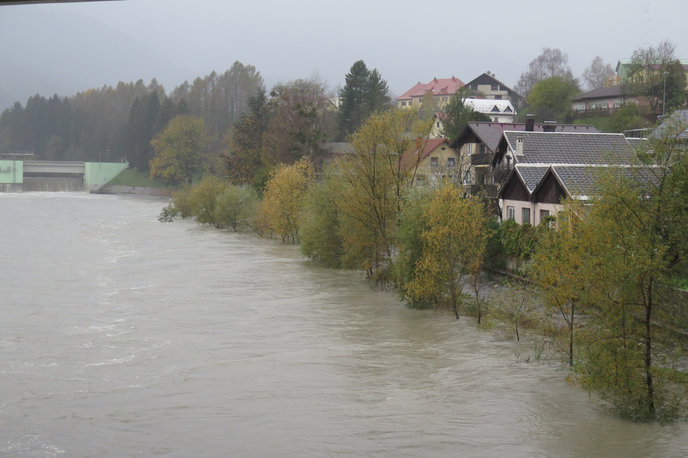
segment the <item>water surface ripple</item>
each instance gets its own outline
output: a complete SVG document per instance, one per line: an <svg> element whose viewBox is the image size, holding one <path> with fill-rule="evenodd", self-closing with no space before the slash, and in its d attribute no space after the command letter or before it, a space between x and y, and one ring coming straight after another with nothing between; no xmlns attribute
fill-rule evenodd
<svg viewBox="0 0 688 458"><path fill-rule="evenodd" d="M155 220L165 201L146 198L60 193L0 194L0 308L0 456L51 457L55 456L280 457L688 457L688 428L685 422L666 426L637 424L615 419L580 390L566 384L556 365L527 363L514 357L519 347L490 332L479 331L466 319L405 309L392 294L370 291L357 273L323 269L301 258L297 248L250 236L201 227L188 220L165 225Z"/></svg>

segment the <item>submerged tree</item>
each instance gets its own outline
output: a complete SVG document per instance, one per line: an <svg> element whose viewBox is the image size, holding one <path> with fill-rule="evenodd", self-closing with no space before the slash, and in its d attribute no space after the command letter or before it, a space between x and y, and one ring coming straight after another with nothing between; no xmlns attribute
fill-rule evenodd
<svg viewBox="0 0 688 458"><path fill-rule="evenodd" d="M544 305L550 318L549 336L566 356L570 367L574 366L574 344L576 340L577 324L576 313L580 314L579 306L585 291L583 286L582 271L585 258L584 245L581 240L577 225L573 223L586 211L580 202L570 200L567 204L566 210L560 214L557 230L542 231L537 250L533 258L532 275L539 286Z"/></svg>
<svg viewBox="0 0 688 458"><path fill-rule="evenodd" d="M299 233L302 222L302 211L309 191L313 185L315 177L312 164L305 158L291 165L281 164L274 169L266 186L263 200L260 211L272 231L277 234L286 242L297 243L299 239Z"/></svg>
<svg viewBox="0 0 688 458"><path fill-rule="evenodd" d="M402 213L408 201L410 191L414 185L421 151L427 140L431 126L430 122L421 122L412 110L391 110L373 114L352 138L355 153L341 164L340 173L345 184L339 207L343 215L342 233L346 248L343 260L344 267L365 269L371 278L382 286L391 282L392 265L396 242L396 233Z"/></svg>
<svg viewBox="0 0 688 458"><path fill-rule="evenodd" d="M487 237L486 227L486 219L481 203L476 199L464 199L462 190L451 184L445 184L436 191L424 212L427 220L428 229L421 235L423 243L423 255L416 265L416 278L409 284L409 291L412 297L429 299L438 309L452 310L458 320L463 304L463 298L469 277L480 275Z"/></svg>
<svg viewBox="0 0 688 458"><path fill-rule="evenodd" d="M686 330L684 298L670 287L674 277L685 275L688 257L684 236L688 223L685 205L688 180L685 173L688 157L686 146L681 137L687 126L673 119L669 126L657 131L639 154L639 164L631 169L608 168L601 173L598 182L598 196L582 218L576 224L576 238L581 250L579 272L571 279L578 287L588 319L580 344L580 357L574 364L576 381L610 403L619 414L638 420L668 420L676 417L680 404L685 397L685 388L675 383L679 374L672 370L666 356L673 352L672 337Z"/></svg>
<svg viewBox="0 0 688 458"><path fill-rule="evenodd" d="M304 210L304 217L302 226L300 230L301 237L301 250L302 254L327 266L337 268L342 267L342 259L345 248L341 232L342 214L340 210L340 202L344 185L336 169L333 167L326 171L322 180L315 184L308 196Z"/></svg>

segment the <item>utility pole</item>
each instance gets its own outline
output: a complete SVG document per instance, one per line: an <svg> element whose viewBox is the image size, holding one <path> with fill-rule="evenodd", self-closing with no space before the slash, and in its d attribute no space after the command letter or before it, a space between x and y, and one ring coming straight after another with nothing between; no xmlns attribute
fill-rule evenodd
<svg viewBox="0 0 688 458"><path fill-rule="evenodd" d="M665 108L666 90L666 75L668 75L670 73L665 71L663 75L664 79L663 101L663 107L662 105L663 111L662 115L664 118L665 114Z"/></svg>

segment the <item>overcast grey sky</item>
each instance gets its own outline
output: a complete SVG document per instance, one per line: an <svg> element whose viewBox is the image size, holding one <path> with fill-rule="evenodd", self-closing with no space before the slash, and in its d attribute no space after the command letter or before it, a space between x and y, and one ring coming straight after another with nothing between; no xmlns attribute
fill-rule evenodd
<svg viewBox="0 0 688 458"><path fill-rule="evenodd" d="M355 61L362 58L370 68L377 67L395 95L399 95L416 83L455 76L466 83L488 69L507 85L513 86L530 61L546 46L567 52L573 73L579 77L597 54L614 66L619 58L629 57L635 48L656 45L666 38L677 45L677 57L688 58L687 31L688 1L684 0L471 1L294 0L289 1L265 0L241 1L226 0L129 0L121 1L0 7L0 110L35 93L71 95L80 90L142 78L146 83L155 76L169 91L182 82L214 71L223 72L236 60L256 66L269 88L277 82L309 77L316 72L333 87L344 83L344 76Z"/></svg>

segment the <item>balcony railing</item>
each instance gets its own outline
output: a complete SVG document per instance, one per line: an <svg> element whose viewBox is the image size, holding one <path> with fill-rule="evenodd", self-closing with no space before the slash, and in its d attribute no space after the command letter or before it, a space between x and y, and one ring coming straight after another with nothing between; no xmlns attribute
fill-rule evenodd
<svg viewBox="0 0 688 458"><path fill-rule="evenodd" d="M498 185L486 184L474 184L476 185L471 185L470 189L471 195L477 196L481 196L487 198L496 198L499 189Z"/></svg>
<svg viewBox="0 0 688 458"><path fill-rule="evenodd" d="M602 108L598 109L572 110L571 113L572 119L577 119L597 117L607 117L611 116L617 112L621 108Z"/></svg>
<svg viewBox="0 0 688 458"><path fill-rule="evenodd" d="M491 164L492 156L490 153L484 153L480 154L472 154L471 157L471 165L475 166L482 165L489 165Z"/></svg>

